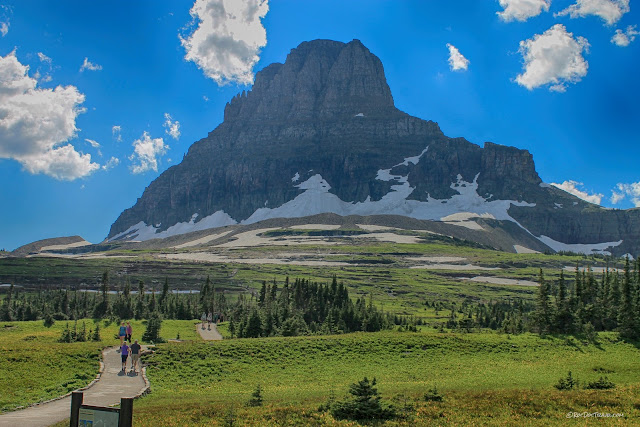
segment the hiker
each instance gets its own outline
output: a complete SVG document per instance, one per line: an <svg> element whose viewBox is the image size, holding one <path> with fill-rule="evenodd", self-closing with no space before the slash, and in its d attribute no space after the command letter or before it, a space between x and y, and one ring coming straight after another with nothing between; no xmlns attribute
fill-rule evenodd
<svg viewBox="0 0 640 427"><path fill-rule="evenodd" d="M205 328L206 314L207 313L203 312L201 318L202 326L201 326L204 331Z"/></svg>
<svg viewBox="0 0 640 427"><path fill-rule="evenodd" d="M122 371L126 373L126 364L130 348L129 347L124 341L120 348L121 357L122 363Z"/></svg>
<svg viewBox="0 0 640 427"><path fill-rule="evenodd" d="M120 326L118 336L119 334L120 342L120 346L122 346L126 336L126 329L125 322L123 321Z"/></svg>
<svg viewBox="0 0 640 427"><path fill-rule="evenodd" d="M132 334L132 327L130 323L131 322L127 322L126 331L126 335L125 340L130 342L131 344Z"/></svg>
<svg viewBox="0 0 640 427"><path fill-rule="evenodd" d="M212 314L210 311L207 316L208 328L208 330L211 330L211 326L213 318L212 319Z"/></svg>
<svg viewBox="0 0 640 427"><path fill-rule="evenodd" d="M139 359L141 346L138 344L138 340L135 340L134 344L132 344L130 348L131 352L131 371L135 373L137 373Z"/></svg>

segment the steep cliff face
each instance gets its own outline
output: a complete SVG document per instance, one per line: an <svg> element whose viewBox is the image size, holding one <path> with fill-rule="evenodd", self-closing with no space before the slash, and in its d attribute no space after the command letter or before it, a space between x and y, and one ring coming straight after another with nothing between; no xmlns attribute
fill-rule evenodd
<svg viewBox="0 0 640 427"><path fill-rule="evenodd" d="M524 150L487 143L482 148L463 139L445 137L436 123L409 116L395 108L381 61L357 40L347 43L324 40L303 43L291 51L284 64L272 64L257 73L253 89L235 96L225 107L224 121L205 138L193 144L182 162L170 168L150 184L136 204L122 213L110 230L109 239L146 239L211 227L278 217L295 217L331 212L341 215L366 215L395 214L420 219L440 219L462 212L472 216L513 221L536 237L547 236L546 244L552 248L559 242L592 244L624 240L638 230L638 215L599 209L559 190L544 185L536 172L531 154ZM564 231L559 214L575 225ZM636 249L635 244L616 245L615 253L623 248Z"/></svg>

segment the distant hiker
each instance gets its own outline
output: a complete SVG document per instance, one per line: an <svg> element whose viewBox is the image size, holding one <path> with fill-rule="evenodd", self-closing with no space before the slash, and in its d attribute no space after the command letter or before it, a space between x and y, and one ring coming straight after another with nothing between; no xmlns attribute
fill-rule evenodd
<svg viewBox="0 0 640 427"><path fill-rule="evenodd" d="M135 340L134 344L132 344L130 348L131 352L131 371L137 373L141 347L139 343L138 345L138 340Z"/></svg>
<svg viewBox="0 0 640 427"><path fill-rule="evenodd" d="M122 371L126 371L126 364L130 348L124 341L120 348L122 364Z"/></svg>
<svg viewBox="0 0 640 427"><path fill-rule="evenodd" d="M132 332L132 327L130 323L131 322L127 322L126 331L126 335L125 340L130 342L131 344Z"/></svg>
<svg viewBox="0 0 640 427"><path fill-rule="evenodd" d="M205 323L207 316L206 318L206 313L203 312L201 318L202 325L202 329L205 329Z"/></svg>
<svg viewBox="0 0 640 427"><path fill-rule="evenodd" d="M211 324L213 319L212 314L210 311L207 316L208 328L208 330L211 330Z"/></svg>
<svg viewBox="0 0 640 427"><path fill-rule="evenodd" d="M122 346L126 336L126 327L124 321L123 321L120 326L118 336L119 334L120 342L120 346Z"/></svg>

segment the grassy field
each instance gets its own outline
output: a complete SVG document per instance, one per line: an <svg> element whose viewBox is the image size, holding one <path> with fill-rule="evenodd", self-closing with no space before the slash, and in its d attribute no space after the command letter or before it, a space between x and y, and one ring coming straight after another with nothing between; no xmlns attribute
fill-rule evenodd
<svg viewBox="0 0 640 427"><path fill-rule="evenodd" d="M93 380L98 373L100 356L102 348L120 344L116 335L119 326L114 323L106 325L104 321L100 322L102 340L98 342L59 343L58 341L67 322L58 320L51 328L45 328L41 320L31 322L0 322L0 404L0 412L54 398L85 386ZM200 340L193 325L196 321L181 321L169 320L162 323L161 336L167 339L174 339L179 332L181 339ZM132 321L134 337L139 339L145 328L143 321ZM78 328L84 322L88 331L96 328L93 319L85 319L78 322ZM69 322L69 326L73 328L73 322Z"/></svg>
<svg viewBox="0 0 640 427"><path fill-rule="evenodd" d="M573 338L555 337L541 338L530 334L511 336L488 333L473 334L385 332L334 336L232 340L213 343L181 343L161 345L154 354L146 359L153 392L135 404L135 425L214 425L234 416L244 425L333 424L332 416L316 411L333 394L340 399L350 385L366 376L377 378L380 391L384 398L407 408L406 418L389 424L426 425L434 423L507 425L523 422L535 425L576 421L565 419L567 412L624 413L623 423L639 422L640 412L640 352L634 345L617 340L616 334L601 334L597 344L585 344ZM552 386L570 370L582 382L594 381L604 374L618 386L612 390L580 390L560 392ZM247 408L245 403L258 384L262 386L265 406L260 408ZM427 390L435 385L444 396L444 402L427 402L422 397Z"/></svg>

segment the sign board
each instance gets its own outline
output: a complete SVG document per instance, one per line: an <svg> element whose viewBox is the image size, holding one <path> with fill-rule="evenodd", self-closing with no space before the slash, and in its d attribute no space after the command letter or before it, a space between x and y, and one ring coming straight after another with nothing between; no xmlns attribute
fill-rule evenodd
<svg viewBox="0 0 640 427"><path fill-rule="evenodd" d="M79 410L78 427L118 427L119 423L119 410L114 408L83 406L82 405Z"/></svg>
<svg viewBox="0 0 640 427"><path fill-rule="evenodd" d="M120 398L120 408L102 407L87 405L83 405L83 392L74 391L71 396L70 427L132 427L133 413L133 398Z"/></svg>

